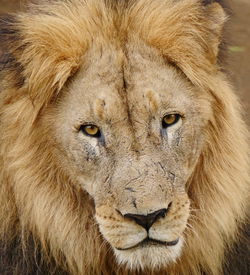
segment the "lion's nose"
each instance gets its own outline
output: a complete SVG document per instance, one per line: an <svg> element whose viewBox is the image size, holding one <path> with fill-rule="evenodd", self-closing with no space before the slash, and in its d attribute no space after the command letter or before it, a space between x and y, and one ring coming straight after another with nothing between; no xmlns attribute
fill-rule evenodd
<svg viewBox="0 0 250 275"><path fill-rule="evenodd" d="M156 211L147 215L143 215L133 214L129 213L124 215L124 217L130 219L134 221L138 224L144 228L148 231L153 224L159 219L165 217L166 214L169 208L168 206L168 209L164 208Z"/></svg>

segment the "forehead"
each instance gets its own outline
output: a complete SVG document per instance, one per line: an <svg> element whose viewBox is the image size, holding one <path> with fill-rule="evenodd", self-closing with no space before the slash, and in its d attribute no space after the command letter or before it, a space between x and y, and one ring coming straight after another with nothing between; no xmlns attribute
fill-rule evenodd
<svg viewBox="0 0 250 275"><path fill-rule="evenodd" d="M190 104L195 92L188 81L181 72L165 62L157 51L145 46L139 48L133 45L129 45L125 50L118 49L110 46L105 49L101 48L93 48L87 55L85 64L68 86L67 98L65 101L79 114L84 113L83 115L91 114L91 119L109 119L121 119L129 113L133 114L138 112L142 114L161 111L159 109L181 109L176 111L184 111L185 107Z"/></svg>

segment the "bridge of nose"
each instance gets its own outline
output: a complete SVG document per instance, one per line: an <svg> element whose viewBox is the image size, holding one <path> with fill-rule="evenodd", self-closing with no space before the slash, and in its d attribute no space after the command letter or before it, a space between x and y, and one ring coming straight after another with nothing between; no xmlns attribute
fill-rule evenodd
<svg viewBox="0 0 250 275"><path fill-rule="evenodd" d="M124 215L130 213L140 215L147 215L160 209L167 208L172 196L173 188L167 174L168 168L165 160L161 161L158 155L152 157L142 156L137 158L134 156L130 155L125 158L119 159L116 165L115 170L110 183L106 182L106 188L109 188L113 196L115 207L117 209Z"/></svg>

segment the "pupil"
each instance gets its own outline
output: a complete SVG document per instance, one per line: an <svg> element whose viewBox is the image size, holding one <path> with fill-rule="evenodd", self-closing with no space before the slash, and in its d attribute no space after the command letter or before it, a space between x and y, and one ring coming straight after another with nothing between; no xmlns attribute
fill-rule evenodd
<svg viewBox="0 0 250 275"><path fill-rule="evenodd" d="M170 123L174 122L175 120L175 115L168 115L166 119L167 122Z"/></svg>
<svg viewBox="0 0 250 275"><path fill-rule="evenodd" d="M96 127L92 126L90 126L89 129L91 133L95 133L97 129Z"/></svg>

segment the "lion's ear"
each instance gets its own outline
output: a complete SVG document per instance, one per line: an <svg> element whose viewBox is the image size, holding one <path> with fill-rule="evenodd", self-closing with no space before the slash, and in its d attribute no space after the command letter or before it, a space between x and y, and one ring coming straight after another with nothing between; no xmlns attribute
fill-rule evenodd
<svg viewBox="0 0 250 275"><path fill-rule="evenodd" d="M206 41L207 39L208 46L211 51L209 51L210 53L210 59L214 64L215 62L216 64L218 55L220 43L222 42L222 32L224 25L225 22L227 18L226 14L222 6L218 3L216 3L220 1L209 0L203 1L204 5L205 12L206 18L206 22L203 23L207 26L205 26L207 30L207 36Z"/></svg>
<svg viewBox="0 0 250 275"><path fill-rule="evenodd" d="M77 35L74 29L72 31L72 18L60 18L55 10L55 14L51 13L38 14L34 13L30 13L19 14L13 17L8 17L0 21L1 47L4 55L10 57L3 69L3 73L9 77L10 72L9 70L10 64L12 72L19 71L14 74L21 74L23 81L22 89L24 93L27 93L34 103L39 109L48 103L60 91L67 80L79 67L86 48L86 41L83 35ZM9 86L13 84L9 82Z"/></svg>

